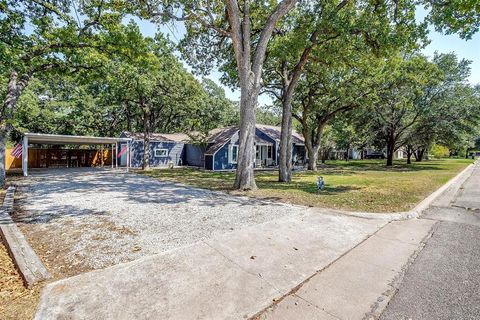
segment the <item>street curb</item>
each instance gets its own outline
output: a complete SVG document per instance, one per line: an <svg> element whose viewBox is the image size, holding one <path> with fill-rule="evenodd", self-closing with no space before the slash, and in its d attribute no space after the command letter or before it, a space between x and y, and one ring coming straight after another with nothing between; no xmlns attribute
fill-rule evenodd
<svg viewBox="0 0 480 320"><path fill-rule="evenodd" d="M30 288L35 284L41 281L51 278L50 274L28 242L20 230L11 218L10 214L13 210L15 187L10 186L7 190L0 212L0 235L15 265L27 287Z"/></svg>
<svg viewBox="0 0 480 320"><path fill-rule="evenodd" d="M469 177L468 172L474 169L475 163L469 165L459 173L448 181L443 185L424 199L413 208L412 210L404 212L388 213L357 212L344 211L338 210L327 210L330 212L334 212L340 214L363 218L372 219L380 219L390 221L398 221L419 218L423 211L427 209L437 198L451 186L461 180L463 180L462 183Z"/></svg>

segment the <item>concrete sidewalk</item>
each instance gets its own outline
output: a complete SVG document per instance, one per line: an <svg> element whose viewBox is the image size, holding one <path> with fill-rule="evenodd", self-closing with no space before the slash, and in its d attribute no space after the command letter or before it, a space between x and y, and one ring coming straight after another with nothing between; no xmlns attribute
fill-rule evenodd
<svg viewBox="0 0 480 320"><path fill-rule="evenodd" d="M363 319L370 316L374 318L378 316L391 298L409 260L421 247L423 240L427 238L435 221L413 219L415 220L391 222L364 242L336 261L323 271L316 274L282 300L258 315L256 319L281 319L285 320L304 319Z"/></svg>
<svg viewBox="0 0 480 320"><path fill-rule="evenodd" d="M456 184L451 188L447 190L437 199L432 204L428 209L423 212L422 218L468 224L480 227L480 161L477 161L470 172L468 178Z"/></svg>
<svg viewBox="0 0 480 320"><path fill-rule="evenodd" d="M459 191L456 195L455 199L452 204L452 206L457 207L468 209L480 209L480 161L477 161L475 165L472 173L469 178L462 186Z"/></svg>
<svg viewBox="0 0 480 320"><path fill-rule="evenodd" d="M317 272L323 269L385 225L386 221L325 214L308 213L302 218L284 218L234 232L189 246L101 270L91 272L49 284L43 291L36 319L193 319L238 319L251 317L268 307Z"/></svg>

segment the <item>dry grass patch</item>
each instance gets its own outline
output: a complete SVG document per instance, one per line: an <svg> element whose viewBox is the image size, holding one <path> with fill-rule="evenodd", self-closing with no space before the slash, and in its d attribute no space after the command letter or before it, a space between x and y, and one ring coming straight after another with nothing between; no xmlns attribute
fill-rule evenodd
<svg viewBox="0 0 480 320"><path fill-rule="evenodd" d="M38 286L28 290L24 285L22 280L15 267L3 243L0 240L0 319L14 319L19 320L28 319L32 319L38 303L40 290Z"/></svg>

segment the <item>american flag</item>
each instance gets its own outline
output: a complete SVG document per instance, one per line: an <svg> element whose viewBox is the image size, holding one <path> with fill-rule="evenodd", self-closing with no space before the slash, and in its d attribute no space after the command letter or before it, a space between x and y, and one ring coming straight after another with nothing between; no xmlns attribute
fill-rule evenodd
<svg viewBox="0 0 480 320"><path fill-rule="evenodd" d="M127 149L127 145L125 145L120 151L117 156L117 158L119 158L125 153Z"/></svg>
<svg viewBox="0 0 480 320"><path fill-rule="evenodd" d="M17 144L14 148L11 153L11 157L12 156L16 158L20 158L22 157L23 149L22 145L21 144Z"/></svg>

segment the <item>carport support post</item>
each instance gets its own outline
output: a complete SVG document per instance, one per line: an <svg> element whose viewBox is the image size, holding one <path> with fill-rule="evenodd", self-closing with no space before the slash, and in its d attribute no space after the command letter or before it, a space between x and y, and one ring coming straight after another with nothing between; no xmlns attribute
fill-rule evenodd
<svg viewBox="0 0 480 320"><path fill-rule="evenodd" d="M126 161L127 159L127 165L126 163L127 167L126 168L127 172L129 171L130 159L130 141L127 141L127 157Z"/></svg>
<svg viewBox="0 0 480 320"><path fill-rule="evenodd" d="M28 137L26 136L25 135L23 139L22 154L22 166L23 174L24 176L28 176Z"/></svg>
<svg viewBox="0 0 480 320"><path fill-rule="evenodd" d="M113 170L114 164L114 147L112 143L111 148L111 167Z"/></svg>
<svg viewBox="0 0 480 320"><path fill-rule="evenodd" d="M104 165L104 147L102 143L100 150L101 158L101 166L103 169Z"/></svg>
<svg viewBox="0 0 480 320"><path fill-rule="evenodd" d="M115 143L115 167L117 170L118 166L118 143Z"/></svg>

